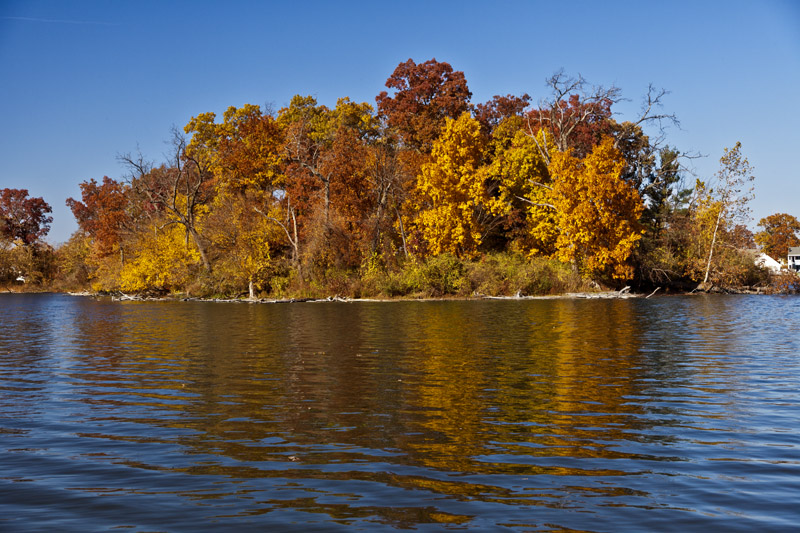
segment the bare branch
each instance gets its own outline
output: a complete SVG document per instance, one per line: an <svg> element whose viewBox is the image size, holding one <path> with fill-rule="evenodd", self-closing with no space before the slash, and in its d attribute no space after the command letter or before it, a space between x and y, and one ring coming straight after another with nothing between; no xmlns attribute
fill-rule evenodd
<svg viewBox="0 0 800 533"><path fill-rule="evenodd" d="M553 208L551 209L557 210L557 208L552 204L548 203L544 203L534 202L526 198L519 196L514 195L516 198L530 205L535 206Z"/></svg>

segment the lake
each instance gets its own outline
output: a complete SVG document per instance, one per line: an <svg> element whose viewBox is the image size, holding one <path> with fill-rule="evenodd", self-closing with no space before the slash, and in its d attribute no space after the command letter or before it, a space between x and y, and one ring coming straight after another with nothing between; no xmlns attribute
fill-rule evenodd
<svg viewBox="0 0 800 533"><path fill-rule="evenodd" d="M619 300L509 300L263 304L195 302L116 302L109 299L47 294L0 294L0 531L393 531L407 529L421 531L796 531L800 520L800 298L787 296L682 296Z"/></svg>

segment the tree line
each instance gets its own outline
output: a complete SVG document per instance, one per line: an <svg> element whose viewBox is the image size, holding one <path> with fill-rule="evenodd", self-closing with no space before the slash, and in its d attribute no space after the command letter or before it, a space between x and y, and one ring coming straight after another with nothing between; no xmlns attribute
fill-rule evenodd
<svg viewBox="0 0 800 533"><path fill-rule="evenodd" d="M649 86L639 114L626 120L615 119L615 107L623 98L619 88L597 86L559 71L547 80L547 91L536 104L528 94L495 96L487 102L474 103L464 73L434 59L419 64L410 59L398 65L373 104L341 98L330 108L310 96L295 95L287 106L276 110L249 104L194 116L183 128L172 128L169 157L157 163L136 152L118 155L126 173L118 179L87 180L80 184L81 198L66 200L80 227L59 250L48 250L41 240L50 224L44 200L27 198L27 191L5 189L0 207L3 240L0 273L6 281L22 272L41 281L53 278L66 287L89 287L93 290L160 293L179 292L201 296L342 294L350 296L415 294L530 293L555 292L593 281L609 287L631 282L643 287L695 284L749 285L767 281L748 253L758 243L770 254L786 257L786 247L798 245L798 220L781 213L762 220L763 231L755 236L746 228L754 176L738 142L724 153L716 176L688 185L684 162L693 156L665 143L667 126L679 124L675 115L663 112L664 91ZM30 210L28 230L17 213ZM37 204L15 209L23 198Z"/></svg>

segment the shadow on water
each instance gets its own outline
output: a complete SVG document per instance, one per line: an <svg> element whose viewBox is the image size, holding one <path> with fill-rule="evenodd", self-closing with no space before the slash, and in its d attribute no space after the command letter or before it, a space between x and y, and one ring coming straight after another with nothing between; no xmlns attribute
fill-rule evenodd
<svg viewBox="0 0 800 533"><path fill-rule="evenodd" d="M783 530L800 521L793 495L800 493L800 428L798 299L778 297L688 297L618 300L470 301L261 305L184 302L126 302L52 295L0 295L0 529L23 531L126 527L138 530L193 531L218 528L302 530L448 529L625 531L630 530Z"/></svg>

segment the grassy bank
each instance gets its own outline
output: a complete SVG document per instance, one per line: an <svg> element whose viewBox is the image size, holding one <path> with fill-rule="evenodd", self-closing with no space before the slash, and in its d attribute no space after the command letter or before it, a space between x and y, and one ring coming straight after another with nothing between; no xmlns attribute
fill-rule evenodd
<svg viewBox="0 0 800 533"><path fill-rule="evenodd" d="M277 267L272 275L256 287L255 296L262 298L288 299L293 298L322 298L332 296L351 298L423 298L484 296L551 295L590 289L589 282L583 279L568 266L554 260L542 258L527 260L518 255L504 253L488 255L476 261L462 260L446 254L424 260L409 259L402 264L390 267L376 263L366 263L358 269L325 268L313 267L303 271L286 265ZM201 275L179 292L194 297L240 297L249 295L245 286L234 287L214 273Z"/></svg>

